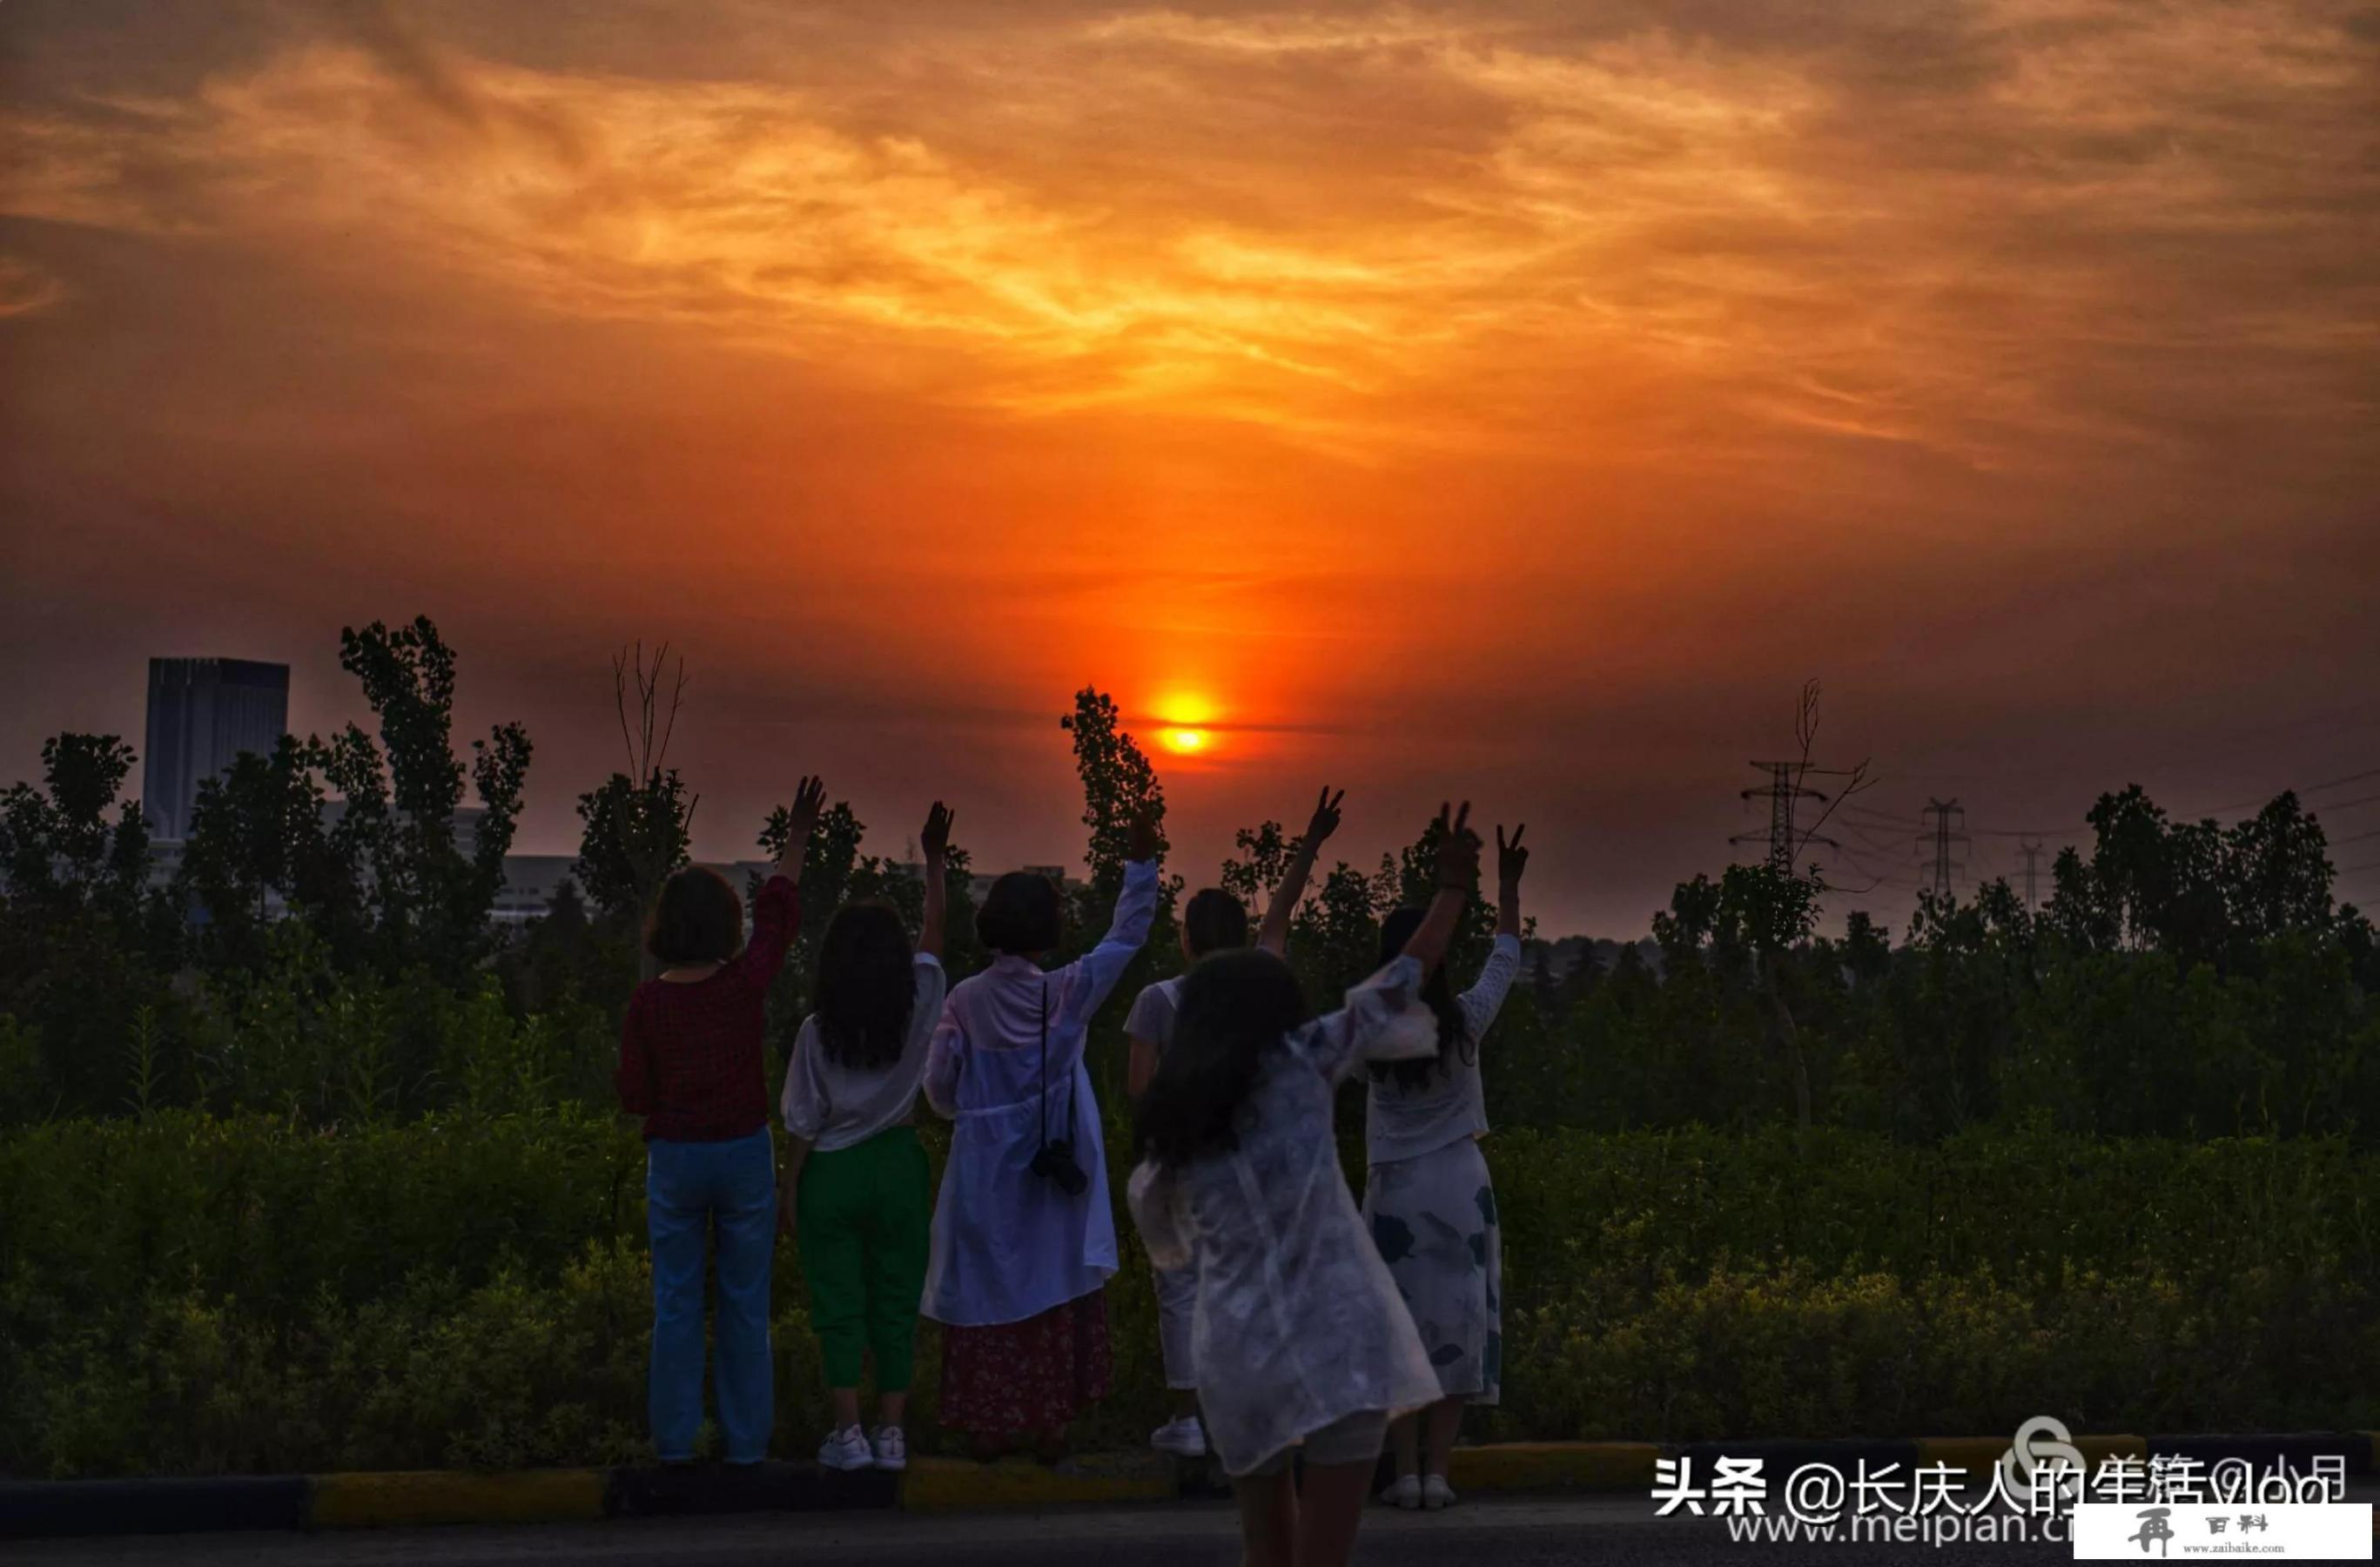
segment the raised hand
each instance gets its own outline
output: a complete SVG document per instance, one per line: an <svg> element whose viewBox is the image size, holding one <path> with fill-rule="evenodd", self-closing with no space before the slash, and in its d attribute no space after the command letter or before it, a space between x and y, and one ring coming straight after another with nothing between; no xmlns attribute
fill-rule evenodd
<svg viewBox="0 0 2380 1567"><path fill-rule="evenodd" d="M1478 835L1467 827L1469 803L1465 800L1457 810L1443 803L1437 821L1441 831L1436 858L1435 883L1439 889L1467 892L1476 885L1482 844Z"/></svg>
<svg viewBox="0 0 2380 1567"><path fill-rule="evenodd" d="M1341 820L1340 805L1344 794L1343 788L1334 796L1327 784L1322 789L1304 838L1305 844L1317 845L1329 839L1337 829Z"/></svg>
<svg viewBox="0 0 2380 1567"><path fill-rule="evenodd" d="M1500 824L1497 828L1498 858L1497 863L1500 888L1517 888L1528 860L1528 851L1522 846L1522 836L1526 828L1524 823L1514 828L1508 842Z"/></svg>
<svg viewBox="0 0 2380 1567"><path fill-rule="evenodd" d="M1127 858L1135 862L1153 859L1160 850L1161 840L1158 823L1158 808L1154 802L1144 801L1135 811L1127 827Z"/></svg>
<svg viewBox="0 0 2380 1567"><path fill-rule="evenodd" d="M1467 801L1457 810L1442 804L1436 824L1439 830L1434 879L1438 892L1422 921L1403 946L1403 954L1421 964L1425 971L1434 968L1442 959L1451 938L1470 904L1478 876L1481 842L1467 825L1469 807Z"/></svg>
<svg viewBox="0 0 2380 1567"><path fill-rule="evenodd" d="M780 848L774 874L798 881L807 864L807 849L822 808L825 791L822 781L812 775L805 775L799 780L794 803L786 816L786 835Z"/></svg>
<svg viewBox="0 0 2380 1567"><path fill-rule="evenodd" d="M1304 835L1297 841L1276 886L1255 942L1257 948L1279 956L1286 954L1289 929L1295 908L1304 893L1320 846L1340 826L1340 806L1345 791L1333 792L1327 785L1322 788Z"/></svg>
<svg viewBox="0 0 2380 1567"><path fill-rule="evenodd" d="M816 825L823 808L825 789L822 780L813 775L804 775L799 782L788 820L793 842L796 844L806 844Z"/></svg>
<svg viewBox="0 0 2380 1567"><path fill-rule="evenodd" d="M950 835L955 814L938 799L932 803L919 840L925 858L923 869L923 905L917 951L940 959L943 949L948 896L945 867Z"/></svg>

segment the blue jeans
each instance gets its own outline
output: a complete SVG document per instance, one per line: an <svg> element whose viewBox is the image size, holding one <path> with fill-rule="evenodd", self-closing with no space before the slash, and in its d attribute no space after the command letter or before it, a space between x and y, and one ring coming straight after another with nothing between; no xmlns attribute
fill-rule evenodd
<svg viewBox="0 0 2380 1567"><path fill-rule="evenodd" d="M702 1413L706 1245L715 1231L719 1294L715 1330L718 1355L716 1388L719 1420L729 1463L755 1463L765 1457L773 1422L772 1361L769 1331L771 1278L775 1235L774 1166L771 1136L765 1128L747 1137L722 1142L650 1141L648 1182L649 1231L655 1313L648 1402L657 1453L663 1462L690 1459Z"/></svg>

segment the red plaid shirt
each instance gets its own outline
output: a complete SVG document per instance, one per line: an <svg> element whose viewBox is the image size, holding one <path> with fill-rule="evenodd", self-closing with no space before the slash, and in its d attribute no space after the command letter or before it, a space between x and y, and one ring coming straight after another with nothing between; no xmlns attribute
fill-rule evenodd
<svg viewBox="0 0 2380 1567"><path fill-rule="evenodd" d="M743 951L705 979L686 984L654 978L638 985L626 1010L616 1082L623 1111L645 1117L644 1137L675 1141L725 1141L747 1136L768 1125L769 1111L763 1063L764 1002L800 923L795 883L779 875L769 880L755 900L753 936Z"/></svg>

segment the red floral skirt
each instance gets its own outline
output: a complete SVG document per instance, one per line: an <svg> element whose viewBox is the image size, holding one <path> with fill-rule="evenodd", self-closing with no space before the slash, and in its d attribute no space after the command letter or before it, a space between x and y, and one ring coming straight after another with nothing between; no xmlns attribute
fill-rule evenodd
<svg viewBox="0 0 2380 1567"><path fill-rule="evenodd" d="M943 1326L938 1418L942 1427L989 1437L1041 1436L1054 1434L1111 1391L1112 1358L1102 1290L1094 1292L1023 1321L993 1326Z"/></svg>

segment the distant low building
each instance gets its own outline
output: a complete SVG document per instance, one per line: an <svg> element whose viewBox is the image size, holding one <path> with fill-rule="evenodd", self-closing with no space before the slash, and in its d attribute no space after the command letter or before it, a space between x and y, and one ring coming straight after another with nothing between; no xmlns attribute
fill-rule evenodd
<svg viewBox="0 0 2380 1567"><path fill-rule="evenodd" d="M514 854L504 857L504 881L491 910L491 922L503 929L519 928L544 917L565 883L575 880L577 856ZM747 927L750 920L749 895L756 884L773 870L772 861L743 860L732 862L696 862L722 876L747 902Z"/></svg>
<svg viewBox="0 0 2380 1567"><path fill-rule="evenodd" d="M1015 868L1018 871L1038 875L1059 883L1062 891L1072 892L1085 884L1069 874L1065 867L1059 865L1038 865L1029 864ZM978 905L1002 873L978 873L970 878L970 897Z"/></svg>
<svg viewBox="0 0 2380 1567"><path fill-rule="evenodd" d="M1534 975L1541 962L1547 980L1563 986L1590 974L1599 978L1609 975L1621 961L1624 950L1633 947L1638 961L1655 975L1660 971L1660 947L1648 937L1631 942L1573 935L1549 941L1535 940L1524 942L1524 975Z"/></svg>
<svg viewBox="0 0 2380 1567"><path fill-rule="evenodd" d="M152 838L186 840L200 784L227 771L240 753L270 756L286 732L289 668L285 664L220 658L152 658L150 662L143 764L142 809Z"/></svg>
<svg viewBox="0 0 2380 1567"><path fill-rule="evenodd" d="M577 856L507 854L504 863L504 881L491 909L491 922L501 928L519 927L543 917L565 884L573 881Z"/></svg>

